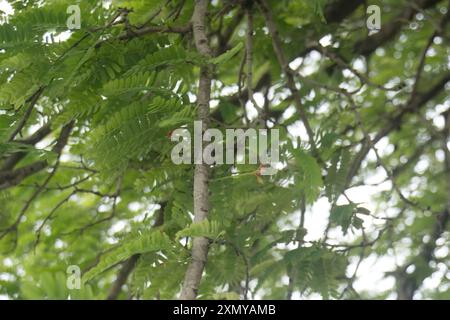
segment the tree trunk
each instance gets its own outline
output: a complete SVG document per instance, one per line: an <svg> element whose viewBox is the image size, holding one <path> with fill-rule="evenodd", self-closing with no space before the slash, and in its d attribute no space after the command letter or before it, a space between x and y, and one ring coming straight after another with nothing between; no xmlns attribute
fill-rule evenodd
<svg viewBox="0 0 450 320"><path fill-rule="evenodd" d="M180 297L183 300L192 300L196 298L199 286L207 259L209 244L208 239L201 237L197 237L193 239L191 260L189 264L186 272ZM195 165L193 194L194 210L194 223L199 222L207 218L209 208L208 193L209 169L208 165L203 163ZM211 50L209 46L206 31L205 21L207 10L208 0L196 0L194 11L192 18L192 25L196 49L202 55L208 59L211 55ZM209 106L212 78L211 80L212 66L207 65L201 68L197 98L198 114L198 119L202 121L203 125L203 131L206 130L209 124Z"/></svg>

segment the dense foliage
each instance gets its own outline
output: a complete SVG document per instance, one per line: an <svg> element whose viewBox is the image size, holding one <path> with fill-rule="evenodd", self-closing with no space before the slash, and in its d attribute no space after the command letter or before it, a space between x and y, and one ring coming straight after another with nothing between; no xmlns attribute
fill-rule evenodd
<svg viewBox="0 0 450 320"><path fill-rule="evenodd" d="M79 1L81 29L67 30L68 8L75 0L9 0L13 13L1 15L0 36L0 295L15 299L103 299L107 298L177 299L184 284L194 280L185 272L192 260L193 238L207 240L205 269L200 269L199 299L283 299L317 297L326 299L387 298L450 298L448 260L450 192L449 109L449 1L427 0L400 1L324 0L218 0L209 2L206 14L197 21L203 1L147 0ZM175 165L171 160L171 131L181 127L191 128L199 117L215 128L278 128L281 142L281 168L274 176L261 176L259 165L212 165L207 182L208 217L193 224L195 165ZM375 279L359 291L354 285L362 275L357 269L367 261L388 260L391 266L380 275L393 283L379 291ZM373 3L381 8L381 30L368 32L366 6ZM81 289L69 289L66 284L68 266L79 266L82 272ZM212 82L208 109L198 99L204 92L198 81ZM360 203L367 186L378 188L370 203ZM206 42L199 41L201 19L205 20ZM320 236L313 236L312 227L320 230ZM432 278L432 285L422 285Z"/></svg>

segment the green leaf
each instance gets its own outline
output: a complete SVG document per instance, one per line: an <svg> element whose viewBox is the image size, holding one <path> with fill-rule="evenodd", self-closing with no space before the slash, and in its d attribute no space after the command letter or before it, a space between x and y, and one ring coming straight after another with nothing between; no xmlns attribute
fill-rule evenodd
<svg viewBox="0 0 450 320"><path fill-rule="evenodd" d="M300 169L297 185L305 194L306 201L309 203L314 202L320 194L320 189L323 185L322 177L321 173L321 169L314 157L313 157L299 148L296 152L296 157L297 163Z"/></svg>
<svg viewBox="0 0 450 320"><path fill-rule="evenodd" d="M206 219L204 221L198 222L192 224L186 228L177 232L176 237L177 240L184 237L204 237L215 240L224 234L224 232L221 228L219 222L215 221L210 221Z"/></svg>
<svg viewBox="0 0 450 320"><path fill-rule="evenodd" d="M154 251L169 250L173 248L173 243L165 233L157 230L153 230L140 234L139 234L122 242L119 246L107 254L103 256L98 264L83 275L83 282L87 282L104 271L120 262L124 261L133 255L138 253L140 254Z"/></svg>
<svg viewBox="0 0 450 320"><path fill-rule="evenodd" d="M242 42L236 45L236 46L217 57L215 57L209 60L209 62L216 65L225 63L226 62L235 56L244 46Z"/></svg>
<svg viewBox="0 0 450 320"><path fill-rule="evenodd" d="M371 213L372 212L368 209L363 207L357 207L356 209L356 213L358 213L366 215L370 215Z"/></svg>
<svg viewBox="0 0 450 320"><path fill-rule="evenodd" d="M339 206L337 205L332 208L330 215L330 221L336 225L341 226L343 232L346 234L349 227L352 221L352 219L354 212L355 207L356 209L356 204L346 204L348 205L343 205Z"/></svg>

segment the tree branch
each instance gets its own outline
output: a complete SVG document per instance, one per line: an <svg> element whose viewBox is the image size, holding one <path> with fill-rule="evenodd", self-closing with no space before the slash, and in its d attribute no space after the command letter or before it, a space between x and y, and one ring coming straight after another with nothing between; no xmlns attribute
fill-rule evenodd
<svg viewBox="0 0 450 320"><path fill-rule="evenodd" d="M126 283L129 276L134 269L141 255L142 254L136 254L127 259L124 263L123 261L122 267L119 272L116 279L113 284L107 296L107 300L116 300L120 293L124 284ZM162 202L156 218L153 224L153 228L155 228L163 225L164 221L164 212L167 202Z"/></svg>
<svg viewBox="0 0 450 320"><path fill-rule="evenodd" d="M24 115L20 120L16 127L10 136L8 141L13 141L16 136L23 128L26 124L28 120L32 113L33 109L35 105L39 99L44 89L44 87L40 87L31 97L27 102L29 101L30 103Z"/></svg>
<svg viewBox="0 0 450 320"><path fill-rule="evenodd" d="M403 118L408 114L416 112L429 101L442 91L446 84L446 83L450 81L450 72L441 78L434 86L425 93L417 95L415 99L401 109L398 114L390 119L388 123L382 128L378 132L372 140L372 144L374 145L401 125ZM347 179L346 186L350 185L351 181L358 171L361 165L371 148L369 143L364 143L351 164Z"/></svg>
<svg viewBox="0 0 450 320"><path fill-rule="evenodd" d="M27 177L40 171L48 166L48 161L42 160L22 167L13 171L0 172L0 190L8 188L17 185L23 180Z"/></svg>
<svg viewBox="0 0 450 320"><path fill-rule="evenodd" d="M450 205L450 152L447 146L448 137L450 130L450 112L447 111L444 115L446 124L444 130L445 133L442 142L442 146L445 156L444 164L445 168L447 189L447 201L445 210L443 212L436 216L436 221L430 234L430 238L428 242L423 244L419 254L408 263L398 269L396 273L397 289L397 299L402 300L409 300L413 299L415 292L418 290L424 279L431 275L432 271L428 264L434 259L434 252L436 248L436 241L440 238L447 227L449 219ZM411 274L406 273L407 268L412 265L416 266L414 270Z"/></svg>
<svg viewBox="0 0 450 320"><path fill-rule="evenodd" d="M133 270L138 260L139 260L140 254L134 254L134 255L125 261L124 261L115 281L114 282L112 286L106 299L109 300L116 300L122 289L122 287L126 282L128 278L129 275Z"/></svg>
<svg viewBox="0 0 450 320"><path fill-rule="evenodd" d="M1 230L0 239L1 239L7 234L12 231L17 231L17 228L22 218L25 214L31 204L40 194L46 188L48 184L55 174L58 168L62 150L67 143L69 137L74 125L74 121L72 121L63 127L56 143L52 150L57 153L57 159L55 165L50 173L44 181L33 193L22 208L19 214L15 220L13 224L5 229ZM39 170L30 173L26 175L21 176L21 180L15 180L16 184L18 183L29 175L39 171ZM40 170L41 170L48 166L45 160L45 167L42 163Z"/></svg>
<svg viewBox="0 0 450 320"><path fill-rule="evenodd" d="M192 251L191 260L187 268L183 283L180 299L185 300L191 300L195 299L198 293L198 289L206 262L209 248L209 242L207 238L201 237L194 237L192 247ZM209 211L209 189L208 187L210 170L207 164L202 163L195 166L193 199L194 203L194 224L206 219ZM211 53L206 32L206 19L207 9L209 1L205 0L196 0L192 18L192 22L195 45L198 52L205 57L210 57ZM206 130L209 124L209 104L211 91L212 77L212 66L206 65L201 68L200 73L199 85L197 97L198 117L203 123L203 130Z"/></svg>
<svg viewBox="0 0 450 320"><path fill-rule="evenodd" d="M46 124L39 129L33 134L29 137L25 139L16 141L15 142L27 145L34 145L40 141L48 135L51 131L50 124ZM0 172L5 171L11 170L16 166L18 162L26 156L27 152L18 152L13 154L9 157L4 160L3 166L0 168Z"/></svg>
<svg viewBox="0 0 450 320"><path fill-rule="evenodd" d="M266 1L264 0L258 0L259 7L266 21L266 25L269 31L269 33L272 39L272 44L278 61L287 80L287 85L291 93L294 98L295 105L297 110L304 125L309 138L309 142L314 154L316 151L316 146L314 138L314 133L309 122L305 109L301 102L301 97L294 80L294 71L289 67L289 63L286 58L282 49L281 41L271 12Z"/></svg>
<svg viewBox="0 0 450 320"><path fill-rule="evenodd" d="M332 2L325 7L324 13L325 19L327 23L337 23L341 21L356 10L356 9L366 1L363 0L339 0Z"/></svg>
<svg viewBox="0 0 450 320"><path fill-rule="evenodd" d="M20 168L13 171L7 171L14 167L16 163L26 155L19 152L20 153L13 154L5 163L0 172L0 190L14 186L18 184L27 177L40 171L48 166L47 160L42 160ZM60 157L62 150L67 143L69 137L73 127L74 122L72 122L62 128L62 129L54 147L51 149ZM31 144L36 141L37 141L50 132L50 126L44 126L28 139L23 141L27 144Z"/></svg>
<svg viewBox="0 0 450 320"><path fill-rule="evenodd" d="M379 32L367 37L366 39L357 42L354 47L354 52L367 56L374 52L376 49L389 41L395 37L405 23L413 19L414 15L421 9L425 9L433 6L442 0L415 0L408 4L407 6L399 15L389 22L382 26L381 30Z"/></svg>

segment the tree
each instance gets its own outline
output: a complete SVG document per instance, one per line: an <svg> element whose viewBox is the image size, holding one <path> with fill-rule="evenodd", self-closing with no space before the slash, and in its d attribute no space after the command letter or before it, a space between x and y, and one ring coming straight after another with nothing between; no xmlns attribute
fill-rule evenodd
<svg viewBox="0 0 450 320"><path fill-rule="evenodd" d="M3 14L0 29L0 294L10 298L91 299L206 299L289 299L315 296L326 299L387 298L450 298L448 260L450 188L448 39L449 2L436 0L392 1L333 0L295 1L248 0L151 0L82 1L77 5L65 0L9 0L11 14ZM172 133L180 127L192 131L194 120L202 120L203 130L214 128L223 132L228 128L279 129L280 161L276 175L263 175L260 164L176 164L171 161ZM361 276L360 266L371 259L390 261L382 276L395 284L382 291L375 290L375 282L359 290L355 284ZM327 202L321 236L313 236L311 220L317 222L317 204ZM380 30L368 30L366 22L376 5L380 8ZM370 186L378 189L370 203L361 203L362 194ZM67 269L82 273L80 289L67 285L77 273ZM426 285L431 277L437 285Z"/></svg>

